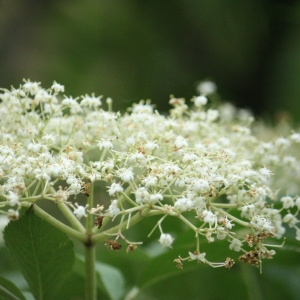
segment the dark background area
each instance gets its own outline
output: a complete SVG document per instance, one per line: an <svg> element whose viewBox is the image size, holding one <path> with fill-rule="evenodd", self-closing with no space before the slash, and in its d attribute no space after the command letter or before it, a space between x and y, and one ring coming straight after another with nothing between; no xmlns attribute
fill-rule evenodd
<svg viewBox="0 0 300 300"><path fill-rule="evenodd" d="M277 116L288 111L297 122L300 118L300 1L244 0L172 0L157 1L135 0L88 1L72 0L49 1L27 0L1 0L0 7L0 86L8 89L11 85L18 86L24 77L41 83L46 88L55 80L65 85L67 94L74 96L94 92L98 95L110 96L115 100L114 109L123 109L132 103L144 99L151 99L160 110L168 111L168 100L170 94L188 99L195 95L197 82L210 78L217 83L219 92L224 100L232 102L241 107L249 108L259 115Z"/></svg>

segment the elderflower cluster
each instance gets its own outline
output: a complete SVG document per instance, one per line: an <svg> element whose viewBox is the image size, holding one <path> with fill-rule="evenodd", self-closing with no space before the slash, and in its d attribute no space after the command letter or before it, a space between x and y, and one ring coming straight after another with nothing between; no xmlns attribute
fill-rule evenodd
<svg viewBox="0 0 300 300"><path fill-rule="evenodd" d="M74 198L81 193L88 194L85 187L88 182L105 182L107 196L112 202L100 212L102 218L111 218L111 222L127 221L129 227L132 215L145 211L147 216L161 215L161 220L153 227L159 229L159 243L169 248L175 238L163 231L163 223L172 217L178 218L196 233L196 247L186 257L175 260L180 268L184 260L195 260L214 266L232 267L233 261L227 257L223 263L213 263L206 259L210 255L199 251L202 236L209 242L224 241L230 250L241 252L240 260L257 265L257 252L260 258L269 258L275 253L264 240L268 238L281 239L289 226L296 230L296 239L300 240L298 215L300 208L300 133L291 131L285 136L272 137L268 140L261 139L252 133L251 126L254 119L251 115L228 104L215 107L210 103L208 91L192 99L194 106L190 109L183 99L171 98L170 103L173 107L168 116L159 114L149 102L136 103L123 115L102 108L101 97L87 95L76 98L62 95L65 87L55 82L49 89L42 88L40 83L27 80L18 88L2 89L0 107L0 211L11 219L17 219L21 208L42 199L67 204L79 220L91 213L97 213L98 209L75 204ZM200 90L211 90L214 85L203 85ZM109 98L107 102L109 109L113 101ZM292 194L287 195L286 190Z"/></svg>

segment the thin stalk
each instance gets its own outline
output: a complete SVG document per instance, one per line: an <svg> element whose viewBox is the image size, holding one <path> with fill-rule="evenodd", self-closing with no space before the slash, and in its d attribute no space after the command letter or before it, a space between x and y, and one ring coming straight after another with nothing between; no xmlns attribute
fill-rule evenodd
<svg viewBox="0 0 300 300"><path fill-rule="evenodd" d="M76 230L75 230L59 221L55 218L53 217L45 211L35 204L34 204L33 208L36 215L40 217L52 225L68 235L69 236L81 242L86 242L86 238L85 234L81 233ZM33 204L29 203L26 206L30 207Z"/></svg>
<svg viewBox="0 0 300 300"><path fill-rule="evenodd" d="M227 216L228 218L245 227L251 227L249 222L246 222L241 220L226 212L221 209L219 209L215 207L214 206L214 210L217 211L223 215Z"/></svg>
<svg viewBox="0 0 300 300"><path fill-rule="evenodd" d="M86 299L91 300L97 300L97 291L96 272L95 268L96 260L95 258L96 254L95 244L92 239L93 231L93 215L90 213L88 213L86 221L86 234L88 238L87 242L85 244L85 266L86 278L85 276L86 282L85 293ZM92 183L90 191L90 194L88 198L88 210L91 210L93 206L94 198L93 200L94 194L94 184Z"/></svg>
<svg viewBox="0 0 300 300"><path fill-rule="evenodd" d="M123 222L109 229L104 232L101 232L91 237L93 244L96 244L106 239L108 235L117 233L121 231L126 230L128 223L127 221L123 221ZM130 226L131 226L137 223L149 215L150 209L148 208L144 208L143 211L140 211L135 214L130 220Z"/></svg>
<svg viewBox="0 0 300 300"><path fill-rule="evenodd" d="M85 229L83 225L81 223L71 211L67 205L63 202L59 202L57 205L60 210L63 214L68 220L73 227L75 229L83 233L85 233Z"/></svg>
<svg viewBox="0 0 300 300"><path fill-rule="evenodd" d="M86 274L85 281L86 279L85 294L85 299L92 300L96 300L97 298L96 274L95 269L95 262L96 264L95 255L95 250L96 250L94 245L85 245L85 270Z"/></svg>

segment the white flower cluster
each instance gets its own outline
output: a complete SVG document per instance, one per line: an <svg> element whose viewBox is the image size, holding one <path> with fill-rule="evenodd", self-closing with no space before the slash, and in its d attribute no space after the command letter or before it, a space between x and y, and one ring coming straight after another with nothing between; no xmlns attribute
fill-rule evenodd
<svg viewBox="0 0 300 300"><path fill-rule="evenodd" d="M84 206L75 207L72 203L74 197L83 191L86 182L103 181L107 186L107 193L112 201L102 216L113 219L122 214L122 222L127 215L129 224L131 215L147 209L149 216L162 214L161 224L168 217L178 217L196 233L196 239L202 236L212 243L215 239L228 241L230 250L242 251L251 244L262 255L268 251L263 240L269 237L281 238L286 230L285 223L296 230L296 238L300 240L297 215L300 209L300 133L290 131L286 136L274 137L267 141L260 139L252 133L250 128L253 118L248 112L238 110L227 103L216 108L204 108L209 104L207 92L193 99L194 107L190 109L183 99L172 98L169 103L173 106L169 116L159 114L148 101L136 104L124 115L101 109L101 97L86 95L80 98L61 96L65 87L55 82L50 89L43 89L39 83L27 80L19 88L3 89L0 95L0 168L1 184L0 188L1 210L12 219L17 218L18 212L23 205L43 199L67 203L79 220L93 210L86 210ZM160 244L169 247L173 241L172 236L161 231ZM247 239L233 231L235 225L246 227L249 232ZM196 248L195 254L189 254L189 259L210 263ZM211 90L213 86L202 86L200 90ZM285 189L293 194L286 196ZM193 212L194 218L187 218ZM109 108L112 101L108 99Z"/></svg>

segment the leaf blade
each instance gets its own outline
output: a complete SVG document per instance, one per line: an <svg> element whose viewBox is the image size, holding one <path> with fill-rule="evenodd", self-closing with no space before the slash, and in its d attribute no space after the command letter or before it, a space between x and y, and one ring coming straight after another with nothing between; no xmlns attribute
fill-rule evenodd
<svg viewBox="0 0 300 300"><path fill-rule="evenodd" d="M104 263L96 262L96 271L101 279L102 283L111 299L116 300L121 299L122 295L123 297L124 291L125 281L123 275L120 270L110 265Z"/></svg>
<svg viewBox="0 0 300 300"><path fill-rule="evenodd" d="M17 222L10 222L4 231L4 240L9 251L18 264L22 273L28 284L35 298L41 300L45 300L52 299L71 271L75 258L73 244L66 235L57 229L35 215L31 208Z"/></svg>

